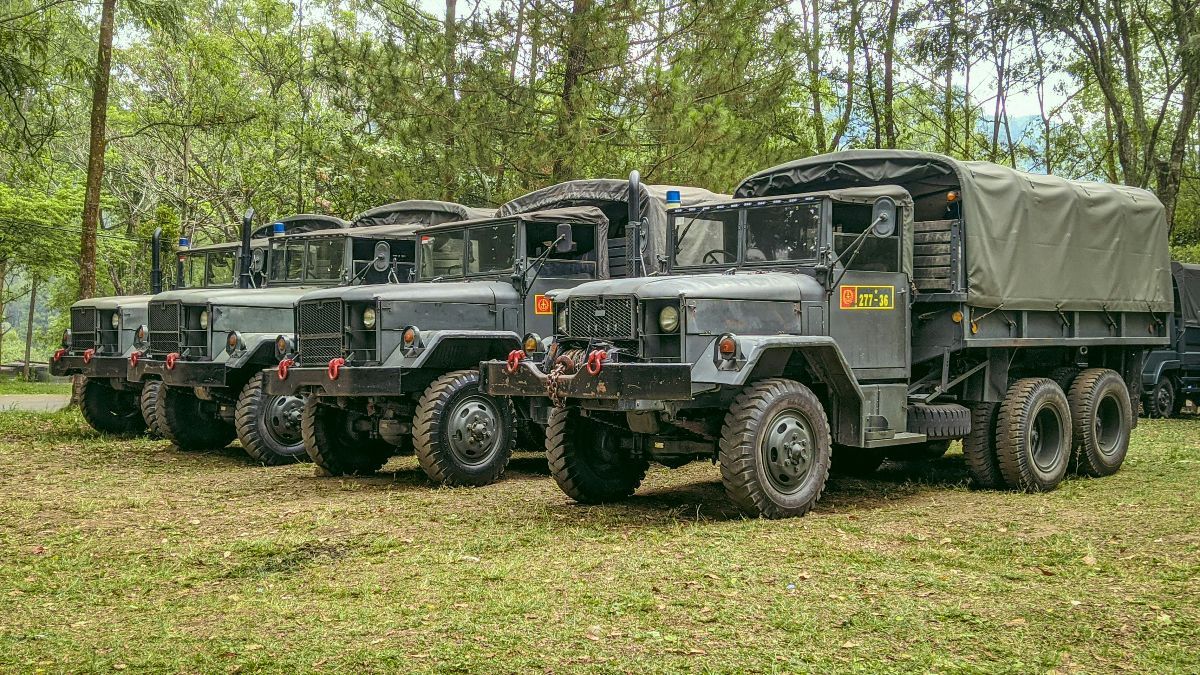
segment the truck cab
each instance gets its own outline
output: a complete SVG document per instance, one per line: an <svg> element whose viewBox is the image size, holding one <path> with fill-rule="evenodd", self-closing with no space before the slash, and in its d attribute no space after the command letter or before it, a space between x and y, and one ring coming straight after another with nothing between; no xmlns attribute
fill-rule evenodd
<svg viewBox="0 0 1200 675"><path fill-rule="evenodd" d="M545 357L482 364L482 389L490 395L528 399L534 418L546 421L548 463L561 489L579 502L624 499L635 492L652 460L671 467L702 458L720 464L726 493L749 516L802 516L818 501L831 468L868 473L886 458L940 457L952 440L961 439L972 479L980 486L1031 491L1053 490L1072 466L1097 477L1118 471L1126 452L1145 351L1166 341L1163 319L1172 304L1165 282L1166 230L1161 205L1147 191L1026 174L985 162L960 162L938 154L891 151L848 151L799 160L760 172L742 182L732 200L672 210L668 233L668 276L586 284L553 294L557 331ZM1106 249L1102 270L1089 259Z"/></svg>
<svg viewBox="0 0 1200 675"><path fill-rule="evenodd" d="M160 381L164 387L155 414L161 433L183 450L196 450L225 447L236 435L249 456L265 465L292 462L305 456L299 437L299 412L303 401L294 397L270 397L263 392L263 369L277 362L276 350L286 350L290 341L295 299L315 288L366 283L407 282L412 278L416 229L431 223L469 217L478 213L456 204L420 201L398 203L375 209L340 227L271 237L265 247L253 249L244 271L233 258L216 267L211 259L206 263L206 278L213 280L213 269L220 269L222 280L232 281L226 290L182 290L159 294L149 304L146 339L130 362L127 375L131 381Z"/></svg>
<svg viewBox="0 0 1200 675"><path fill-rule="evenodd" d="M1153 350L1147 357L1142 380L1145 392L1142 398L1142 414L1154 418L1178 417L1188 399L1195 401L1200 393L1200 266L1173 261L1171 267L1175 309L1165 320L1170 342L1165 348Z"/></svg>
<svg viewBox="0 0 1200 675"><path fill-rule="evenodd" d="M507 400L487 396L478 391L478 365L481 360L543 353L545 337L553 333L553 315L547 293L601 279L623 277L645 267L627 252L642 251L641 259L652 259L661 246L667 188L613 180L586 180L560 184L507 203L494 218L439 225L418 232L417 283L401 287L381 286L321 290L304 296L297 302L296 351L282 362L267 391L280 396L308 392L302 427L309 453L322 471L335 475L376 472L393 453L413 448L430 479L451 485L482 485L498 479L509 461L518 433L540 439L537 428L528 426ZM708 192L683 189L690 199Z"/></svg>

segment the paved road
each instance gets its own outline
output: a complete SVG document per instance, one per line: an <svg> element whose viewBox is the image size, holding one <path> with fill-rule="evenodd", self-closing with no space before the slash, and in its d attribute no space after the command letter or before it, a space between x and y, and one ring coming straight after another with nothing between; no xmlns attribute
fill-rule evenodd
<svg viewBox="0 0 1200 675"><path fill-rule="evenodd" d="M15 410L39 412L59 410L67 406L70 400L69 395L49 394L20 394L18 395L0 395L0 411L9 410Z"/></svg>

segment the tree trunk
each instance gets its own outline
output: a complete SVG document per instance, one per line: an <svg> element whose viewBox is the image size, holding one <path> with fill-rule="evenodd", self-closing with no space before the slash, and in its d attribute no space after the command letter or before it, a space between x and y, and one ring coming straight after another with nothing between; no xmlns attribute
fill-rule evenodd
<svg viewBox="0 0 1200 675"><path fill-rule="evenodd" d="M957 18L957 2L950 3L947 21L946 50L943 62L944 79L943 106L942 110L944 129L942 152L948 155L952 153L954 144L954 126L952 121L954 116L953 74L956 61L955 57Z"/></svg>
<svg viewBox="0 0 1200 675"><path fill-rule="evenodd" d="M895 53L895 37L896 33L900 0L891 0L889 7L883 55L884 80L883 107L885 134L887 141L887 147L893 149L897 147L897 131L895 123L894 106L894 78L893 65Z"/></svg>
<svg viewBox="0 0 1200 675"><path fill-rule="evenodd" d="M454 113L456 105L455 86L456 55L457 41L456 10L457 0L445 0L445 15L444 26L445 52L443 66L443 75L445 91L445 113L449 118L444 128L441 187L441 199L448 200L453 199L456 183L453 165L455 154L454 148L455 134Z"/></svg>
<svg viewBox="0 0 1200 675"><path fill-rule="evenodd" d="M7 265L7 261L0 261L0 365L3 365L3 344L6 331L3 326L6 316L6 303L5 294Z"/></svg>
<svg viewBox="0 0 1200 675"><path fill-rule="evenodd" d="M826 132L821 93L822 81L820 66L822 47L820 0L811 0L812 4L807 44L807 56L809 75L809 87L812 104L813 126L815 141L815 147L818 153L823 153L827 151L826 138Z"/></svg>
<svg viewBox="0 0 1200 675"><path fill-rule="evenodd" d="M850 0L849 6L850 10L850 29L847 36L846 55L846 92L843 104L842 114L835 132L828 147L834 151L840 146L842 138L848 129L851 120L854 101L854 96L856 52L856 29L860 16L860 6L858 0Z"/></svg>
<svg viewBox="0 0 1200 675"><path fill-rule="evenodd" d="M24 367L23 378L27 381L31 381L31 371L30 364L32 348L33 334L33 327L35 316L37 292L39 281L36 276L32 278L28 311L25 342Z"/></svg>
<svg viewBox="0 0 1200 675"><path fill-rule="evenodd" d="M104 166L106 122L111 64L114 17L117 0L103 0L91 114L89 154L82 227L80 262L81 266L79 297L83 299L93 297L96 292L96 242L100 211L100 200Z"/></svg>
<svg viewBox="0 0 1200 675"><path fill-rule="evenodd" d="M574 156L571 149L579 105L576 89L580 78L586 69L586 15L592 4L592 0L573 0L572 10L567 22L568 28L563 83L560 96L562 111L558 121L558 140L563 143L564 151L558 152L553 162L552 178L556 182L562 182L572 177L574 172L574 164L569 158Z"/></svg>

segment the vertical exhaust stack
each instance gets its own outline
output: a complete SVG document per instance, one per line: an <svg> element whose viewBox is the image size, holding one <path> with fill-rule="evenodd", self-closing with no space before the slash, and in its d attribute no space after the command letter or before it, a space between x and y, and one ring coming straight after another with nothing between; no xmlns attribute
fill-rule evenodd
<svg viewBox="0 0 1200 675"><path fill-rule="evenodd" d="M628 250L626 254L627 258L632 264L630 271L630 276L637 277L643 276L645 272L642 251L642 237L641 206L640 201L641 195L640 174L636 169L629 174L628 185L628 203L627 244Z"/></svg>
<svg viewBox="0 0 1200 675"><path fill-rule="evenodd" d="M153 234L151 247L152 263L150 278L151 294L157 294L163 292L163 282L161 260L161 244L162 228L156 228Z"/></svg>
<svg viewBox="0 0 1200 675"><path fill-rule="evenodd" d="M189 246L189 240L185 237L181 236L178 243L179 252L176 257L176 273L175 288L182 288L184 285L184 279L185 271L184 267L185 261L185 257L183 253Z"/></svg>
<svg viewBox="0 0 1200 675"><path fill-rule="evenodd" d="M241 234L240 266L239 287L245 289L253 287L251 267L252 263L251 244L251 230L253 219L255 213L252 207L246 211L242 223Z"/></svg>

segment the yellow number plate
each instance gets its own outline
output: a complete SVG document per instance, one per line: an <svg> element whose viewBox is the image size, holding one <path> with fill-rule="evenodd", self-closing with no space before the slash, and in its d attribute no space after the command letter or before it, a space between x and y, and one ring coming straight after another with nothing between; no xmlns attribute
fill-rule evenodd
<svg viewBox="0 0 1200 675"><path fill-rule="evenodd" d="M845 310L890 310L895 308L895 286L840 286L839 291L839 308Z"/></svg>

